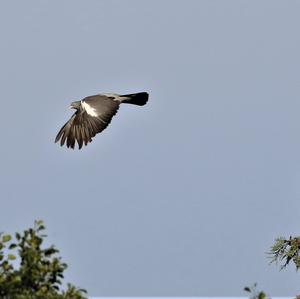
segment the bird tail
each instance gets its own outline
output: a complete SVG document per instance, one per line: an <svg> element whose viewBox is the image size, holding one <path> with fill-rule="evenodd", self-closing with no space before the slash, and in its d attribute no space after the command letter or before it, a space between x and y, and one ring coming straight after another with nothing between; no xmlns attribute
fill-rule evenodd
<svg viewBox="0 0 300 299"><path fill-rule="evenodd" d="M148 100L149 96L147 92L142 92L138 93L132 94L121 95L122 103L127 103L142 106L146 104ZM123 98L125 99L122 99Z"/></svg>

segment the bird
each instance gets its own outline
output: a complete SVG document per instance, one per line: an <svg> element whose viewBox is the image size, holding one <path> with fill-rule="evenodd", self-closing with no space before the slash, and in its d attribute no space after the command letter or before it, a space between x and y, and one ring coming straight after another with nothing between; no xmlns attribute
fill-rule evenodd
<svg viewBox="0 0 300 299"><path fill-rule="evenodd" d="M149 96L148 92L139 92L137 93L121 95L114 93L106 93L94 95L86 97L81 100L72 102L69 108L76 110L69 120L65 123L58 133L55 139L55 143L59 142L62 147L65 143L67 147L74 149L77 141L79 150L83 147L83 145L87 146L95 135L103 131L107 127L118 110L120 105L124 103L142 106L147 103Z"/></svg>

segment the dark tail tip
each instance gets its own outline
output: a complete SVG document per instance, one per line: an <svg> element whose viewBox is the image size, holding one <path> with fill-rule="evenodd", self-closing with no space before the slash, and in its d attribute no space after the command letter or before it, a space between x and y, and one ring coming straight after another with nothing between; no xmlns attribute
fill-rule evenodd
<svg viewBox="0 0 300 299"><path fill-rule="evenodd" d="M122 103L127 103L142 106L146 104L148 100L149 96L150 95L146 92L141 92L139 93L123 95L121 97L127 98L123 100Z"/></svg>

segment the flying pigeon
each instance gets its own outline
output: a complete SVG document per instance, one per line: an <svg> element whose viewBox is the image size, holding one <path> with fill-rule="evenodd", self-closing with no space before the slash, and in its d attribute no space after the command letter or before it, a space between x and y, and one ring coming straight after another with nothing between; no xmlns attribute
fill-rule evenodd
<svg viewBox="0 0 300 299"><path fill-rule="evenodd" d="M60 141L60 145L63 146L66 142L66 146L74 149L76 140L80 150L83 145L87 145L97 133L102 132L109 124L112 118L117 113L120 103L127 103L142 106L147 103L149 95L145 92L141 92L139 93L122 95L111 93L107 93L89 96L79 101L72 102L69 107L76 110L67 123L61 128L56 137L55 142Z"/></svg>

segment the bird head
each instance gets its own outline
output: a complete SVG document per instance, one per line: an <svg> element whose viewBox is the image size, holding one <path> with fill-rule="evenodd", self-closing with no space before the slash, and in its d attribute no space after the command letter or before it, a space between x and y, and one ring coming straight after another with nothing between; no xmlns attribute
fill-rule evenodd
<svg viewBox="0 0 300 299"><path fill-rule="evenodd" d="M69 107L70 109L74 109L79 110L80 108L80 101L74 101L76 102L72 102Z"/></svg>

